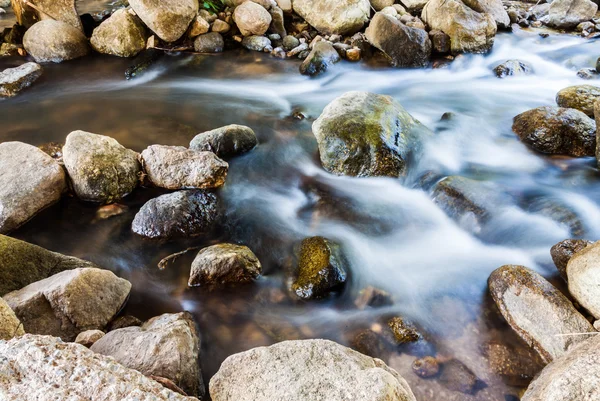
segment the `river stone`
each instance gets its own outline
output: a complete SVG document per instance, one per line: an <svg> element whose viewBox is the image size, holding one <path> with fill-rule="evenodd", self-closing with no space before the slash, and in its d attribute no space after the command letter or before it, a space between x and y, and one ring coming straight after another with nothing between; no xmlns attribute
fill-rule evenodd
<svg viewBox="0 0 600 401"><path fill-rule="evenodd" d="M400 4L409 12L413 13L420 13L423 9L429 0L400 0Z"/></svg>
<svg viewBox="0 0 600 401"><path fill-rule="evenodd" d="M28 221L39 212L51 205L59 201L67 187L66 176L61 166L51 157L36 147L22 142L5 142L0 144L0 233L7 233L17 228Z"/></svg>
<svg viewBox="0 0 600 401"><path fill-rule="evenodd" d="M223 51L224 47L224 41L223 37L220 33L216 32L211 32L197 36L194 42L194 51L201 53L218 53Z"/></svg>
<svg viewBox="0 0 600 401"><path fill-rule="evenodd" d="M293 7L294 11L303 18L320 33L329 35L333 34L350 35L360 30L369 19L370 11L370 4L369 0L293 0Z"/></svg>
<svg viewBox="0 0 600 401"><path fill-rule="evenodd" d="M600 319L600 241L582 248L579 252L574 254L568 262L566 271L568 280L569 291L576 301L593 315L596 319Z"/></svg>
<svg viewBox="0 0 600 401"><path fill-rule="evenodd" d="M272 16L264 7L252 1L246 1L234 9L233 17L236 24L243 36L262 35L266 33L272 21Z"/></svg>
<svg viewBox="0 0 600 401"><path fill-rule="evenodd" d="M575 345L584 340L585 336L579 335L575 336L566 334L591 332L595 331L591 324L578 312L567 298L550 283L537 273L523 266L507 265L499 268L490 275L488 282L490 292L500 311L506 320L516 333L539 353L544 362L548 363L566 353Z"/></svg>
<svg viewBox="0 0 600 401"><path fill-rule="evenodd" d="M0 72L0 98L7 97L12 97L22 90L28 87L42 75L42 67L38 64L33 62L29 62L13 68L8 68Z"/></svg>
<svg viewBox="0 0 600 401"><path fill-rule="evenodd" d="M210 246L201 250L197 255L192 263L188 286L192 287L197 286L222 286L252 282L259 277L262 271L262 267L258 259L255 255L248 247L232 244L224 243Z"/></svg>
<svg viewBox="0 0 600 401"><path fill-rule="evenodd" d="M14 312L4 299L0 297L0 340L8 340L14 337L19 336L25 334L22 324L16 316Z"/></svg>
<svg viewBox="0 0 600 401"><path fill-rule="evenodd" d="M219 370L210 380L209 392L213 401L271 401L275 400L298 401L363 401L412 401L416 400L406 381L395 371L387 366L382 360L371 358L329 340L310 340L286 341L267 347L260 347L230 356L224 361Z"/></svg>
<svg viewBox="0 0 600 401"><path fill-rule="evenodd" d="M219 158L229 158L252 150L258 143L256 135L252 129L242 125L233 124L198 134L190 141L190 148L196 150L214 152Z"/></svg>
<svg viewBox="0 0 600 401"><path fill-rule="evenodd" d="M83 26L76 8L76 0L10 0L17 22L27 28L29 28L39 20L58 20L66 23L74 27L83 32ZM47 14L42 13L27 5L25 1L29 1Z"/></svg>
<svg viewBox="0 0 600 401"><path fill-rule="evenodd" d="M412 323L408 322L400 316L397 316L390 319L387 324L393 336L393 338L396 344L403 344L415 342L421 340L422 336L417 329Z"/></svg>
<svg viewBox="0 0 600 401"><path fill-rule="evenodd" d="M590 241L579 239L566 239L552 246L550 252L552 259L562 278L566 281L568 280L566 269L569 261L575 253L577 253L593 243Z"/></svg>
<svg viewBox="0 0 600 401"><path fill-rule="evenodd" d="M264 36L254 35L250 35L252 36L247 36L243 38L242 42L242 46L249 50L262 52L266 48L271 46L271 40Z"/></svg>
<svg viewBox="0 0 600 401"><path fill-rule="evenodd" d="M192 316L186 312L172 314L164 314L150 319L141 326L134 326L111 331L93 344L91 350L100 354L113 357L119 363L129 368L134 369L148 376L160 376L171 380L188 394L203 396L204 390L198 361L200 340Z"/></svg>
<svg viewBox="0 0 600 401"><path fill-rule="evenodd" d="M146 48L147 34L146 29L140 19L129 10L125 9L119 9L113 13L110 17L101 23L98 27L94 29L90 42L93 49L100 53L123 57L132 57L136 55Z"/></svg>
<svg viewBox="0 0 600 401"><path fill-rule="evenodd" d="M87 39L83 33L78 29L62 21L48 20L44 20L34 24L31 28L28 29L23 38L23 45L28 54L34 58L36 62L53 62L57 63L81 57L87 55L90 51Z"/></svg>
<svg viewBox="0 0 600 401"><path fill-rule="evenodd" d="M173 42L181 38L187 30L189 25L196 16L199 8L198 0L171 0L167 1L161 0L129 0L129 4L142 21L161 39L167 42Z"/></svg>
<svg viewBox="0 0 600 401"><path fill-rule="evenodd" d="M520 76L531 75L533 72L533 68L527 63L523 61L517 60L508 60L500 64L494 68L494 74L499 78L503 78L511 76Z"/></svg>
<svg viewBox="0 0 600 401"><path fill-rule="evenodd" d="M432 49L432 44L428 34L425 30L407 26L393 17L380 12L375 14L365 32L366 37L370 44L383 52L387 57L391 65L397 67L423 67L428 65Z"/></svg>
<svg viewBox="0 0 600 401"><path fill-rule="evenodd" d="M87 330L82 332L78 334L75 340L75 343L80 344L88 348L89 348L96 342L106 334L103 331L95 329L96 330Z"/></svg>
<svg viewBox="0 0 600 401"><path fill-rule="evenodd" d="M511 345L500 339L497 341L491 341L482 347L482 351L488 362L489 366L493 373L500 375L506 384L517 387L526 387L537 374L541 371L545 364L541 360L538 354L532 349L525 345Z"/></svg>
<svg viewBox="0 0 600 401"><path fill-rule="evenodd" d="M395 0L370 0L371 5L375 11L380 11L387 7L393 6L395 2Z"/></svg>
<svg viewBox="0 0 600 401"><path fill-rule="evenodd" d="M206 234L212 231L219 219L220 214L217 196L211 192L200 190L185 190L159 196L145 203L135 217L132 224L132 230L137 234L148 238L159 239L168 239L180 237L193 237Z"/></svg>
<svg viewBox="0 0 600 401"><path fill-rule="evenodd" d="M228 169L228 164L211 152L194 150L179 146L151 145L140 154L149 180L156 186L168 189L199 188L217 188L224 184Z"/></svg>
<svg viewBox="0 0 600 401"><path fill-rule="evenodd" d="M463 363L456 359L452 359L442 364L441 371L439 378L440 383L444 385L447 388L454 391L458 391L464 394L473 394L478 381L478 379L474 372Z"/></svg>
<svg viewBox="0 0 600 401"><path fill-rule="evenodd" d="M579 110L547 106L533 109L518 115L514 118L512 129L526 145L539 152L549 154L560 154L578 157L595 155L596 141L596 126L595 122Z"/></svg>
<svg viewBox="0 0 600 401"><path fill-rule="evenodd" d="M507 12L504 8L502 0L463 0L463 3L475 11L481 13L487 13L491 15L494 19L496 23L498 28L503 28L505 29L510 27L510 19Z"/></svg>
<svg viewBox="0 0 600 401"><path fill-rule="evenodd" d="M594 105L596 101L600 100L600 87L589 85L577 85L575 86L568 87L558 92L556 99L558 106L568 108L574 108L584 113L594 119Z"/></svg>
<svg viewBox="0 0 600 401"><path fill-rule="evenodd" d="M73 185L74 190L78 197L84 200L108 204L120 200L134 190L138 183L138 175L141 170L136 153L122 146L114 139L107 136L99 135L83 131L75 131L68 134L63 151L63 159Z"/></svg>
<svg viewBox="0 0 600 401"><path fill-rule="evenodd" d="M67 341L73 341L80 332L88 330L104 328L119 311L129 296L131 285L127 280L118 277L108 270L93 268L78 268L58 273L50 277L31 284L19 290L8 293L4 297L22 323L26 332L34 334L51 335L59 337Z"/></svg>
<svg viewBox="0 0 600 401"><path fill-rule="evenodd" d="M565 29L574 28L580 23L591 20L595 15L599 5L590 0L556 0L551 2L548 15L546 19L547 24L552 27Z"/></svg>
<svg viewBox="0 0 600 401"><path fill-rule="evenodd" d="M191 397L185 397L165 388L155 381L132 369L126 368L112 358L95 353L78 344L65 343L56 337L32 335L28 334L8 341L0 341L0 399L26 401L69 400L96 400L177 401L193 401L198 399Z"/></svg>
<svg viewBox="0 0 600 401"><path fill-rule="evenodd" d="M382 176L397 177L405 174L408 158L420 135L428 135L429 131L415 119L392 97L365 92L351 92L346 93L330 102L312 126L312 130L318 142L320 157L323 167L332 174L364 177L373 176Z"/></svg>
<svg viewBox="0 0 600 401"><path fill-rule="evenodd" d="M497 28L496 23L492 15L485 13L481 14L473 10L460 0L430 0L424 8L421 15L421 19L428 24L430 28L442 31L451 37L451 51L453 54L464 53L483 53L487 52L492 48Z"/></svg>
<svg viewBox="0 0 600 401"><path fill-rule="evenodd" d="M313 76L326 72L330 66L340 61L341 59L337 51L332 44L326 41L318 41L313 47L311 51L299 68L301 74Z"/></svg>

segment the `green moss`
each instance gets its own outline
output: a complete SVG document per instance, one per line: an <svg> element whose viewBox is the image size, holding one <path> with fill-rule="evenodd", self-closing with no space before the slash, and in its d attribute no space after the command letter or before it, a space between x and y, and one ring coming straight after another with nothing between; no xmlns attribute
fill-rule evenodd
<svg viewBox="0 0 600 401"><path fill-rule="evenodd" d="M394 338L398 344L404 344L419 341L422 337L418 330L413 325L409 323L404 321L401 317L394 317L388 321L388 326L392 332L394 336Z"/></svg>

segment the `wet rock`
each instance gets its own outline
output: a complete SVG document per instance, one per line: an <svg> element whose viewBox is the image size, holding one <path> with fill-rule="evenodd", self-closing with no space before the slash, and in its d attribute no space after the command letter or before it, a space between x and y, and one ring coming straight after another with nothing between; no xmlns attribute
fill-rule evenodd
<svg viewBox="0 0 600 401"><path fill-rule="evenodd" d="M539 353L543 361L547 363L563 355L571 348L583 340L585 336L573 336L564 334L582 333L595 331L591 324L576 310L568 299L540 275L522 266L506 265L494 271L490 276L488 282L490 292L500 311L506 320L516 333Z"/></svg>
<svg viewBox="0 0 600 401"><path fill-rule="evenodd" d="M391 331L393 335L394 339L397 344L405 344L415 342L421 340L422 336L419 332L414 325L406 321L401 317L397 316L389 320L387 324Z"/></svg>
<svg viewBox="0 0 600 401"><path fill-rule="evenodd" d="M314 76L326 72L329 67L340 61L340 56L334 47L329 42L321 41L315 44L308 56L300 66L300 72L305 75L309 75Z"/></svg>
<svg viewBox="0 0 600 401"><path fill-rule="evenodd" d="M34 58L36 62L53 62L57 63L81 57L87 55L90 51L87 39L83 33L78 29L64 22L52 20L45 20L35 23L25 34L23 40L23 45L28 54Z"/></svg>
<svg viewBox="0 0 600 401"><path fill-rule="evenodd" d="M16 316L14 312L6 302L3 298L0 298L0 340L10 340L11 338L25 334L22 324Z"/></svg>
<svg viewBox="0 0 600 401"><path fill-rule="evenodd" d="M148 49L144 50L132 61L132 65L125 71L125 78L129 80L135 77L143 74L153 64L160 58L165 54L161 51L153 48Z"/></svg>
<svg viewBox="0 0 600 401"><path fill-rule="evenodd" d="M310 237L303 240L300 245L298 253L298 264L295 278L291 286L291 290L299 297L305 299L325 298L330 293L345 283L347 276L345 265L345 261L338 245L322 237Z"/></svg>
<svg viewBox="0 0 600 401"><path fill-rule="evenodd" d="M270 401L274 400L299 401L316 400L339 401L368 399L372 401L394 400L403 401L415 401L415 397L404 379L380 360L366 356L328 340L303 340L301 341L287 341L267 347L261 347L231 356L224 361L220 369L210 381L210 393L213 401Z"/></svg>
<svg viewBox="0 0 600 401"><path fill-rule="evenodd" d="M11 2L15 17L18 23L28 29L37 22L41 20L56 20L64 22L76 28L83 32L83 27L78 13L76 9L75 0L30 0L39 10L43 10L45 14L29 6L26 2L28 0L12 0Z"/></svg>
<svg viewBox="0 0 600 401"><path fill-rule="evenodd" d="M331 34L350 35L360 30L369 19L370 11L370 4L369 0L293 0L293 7L294 11L303 18L313 27L322 34Z"/></svg>
<svg viewBox="0 0 600 401"><path fill-rule="evenodd" d="M112 138L83 131L75 131L68 134L63 151L63 159L75 192L80 199L93 202L110 203L120 200L134 190L138 183L138 175L141 170L136 153L124 147Z"/></svg>
<svg viewBox="0 0 600 401"><path fill-rule="evenodd" d="M429 33L430 39L432 43L432 52L439 54L445 54L449 53L451 49L450 44L450 37L442 31L438 30L431 30Z"/></svg>
<svg viewBox="0 0 600 401"><path fill-rule="evenodd" d="M4 297L22 323L27 333L57 336L67 341L73 341L80 332L88 330L104 328L107 324L118 312L128 298L131 285L128 281L117 277L111 271L94 268L79 268L71 270L67 270L31 284L19 290L8 293Z"/></svg>
<svg viewBox="0 0 600 401"><path fill-rule="evenodd" d="M439 378L439 381L447 388L454 391L458 391L465 394L472 394L475 392L478 379L471 369L470 369L461 362L455 359L451 359L451 360L443 364Z"/></svg>
<svg viewBox="0 0 600 401"><path fill-rule="evenodd" d="M487 13L491 15L494 19L496 23L498 28L503 28L505 29L510 27L510 19L507 12L504 8L502 0L463 0L464 4L466 5L475 11L481 13Z"/></svg>
<svg viewBox="0 0 600 401"><path fill-rule="evenodd" d="M593 315L596 319L600 319L600 241L582 248L579 252L574 254L568 262L566 271L568 280L569 291L576 301Z"/></svg>
<svg viewBox="0 0 600 401"><path fill-rule="evenodd" d="M205 286L209 287L218 286L224 286L251 282L258 278L262 271L262 267L258 259L248 247L232 244L224 243L210 246L201 250L197 255L192 264L188 286Z"/></svg>
<svg viewBox="0 0 600 401"><path fill-rule="evenodd" d="M0 376L0 392L6 399L26 401L79 399L100 400L127 400L133 396L140 401L191 401L195 399L182 396L163 387L153 380L134 370L125 368L112 358L97 354L77 344L63 343L60 339L48 336L27 335L7 341L0 341L0 355L2 355L2 365L8 373Z"/></svg>
<svg viewBox="0 0 600 401"><path fill-rule="evenodd" d="M347 92L327 105L320 116L313 124L312 129L318 143L321 162L325 170L337 175L364 176L383 176L398 177L405 173L409 156L416 147L420 136L429 135L429 131L415 119L396 101L392 97L365 92Z"/></svg>
<svg viewBox="0 0 600 401"><path fill-rule="evenodd" d="M130 6L144 23L161 39L167 42L173 42L179 39L187 31L188 27L197 14L199 6L197 0L171 0L167 2L160 0L129 0Z"/></svg>
<svg viewBox="0 0 600 401"><path fill-rule="evenodd" d="M484 346L483 353L487 357L491 370L496 374L501 376L507 384L519 387L526 387L529 383L539 372L543 368L544 364L539 356L530 348L510 346L502 343L494 342L490 342Z"/></svg>
<svg viewBox="0 0 600 401"><path fill-rule="evenodd" d="M594 103L600 99L600 87L589 85L577 85L575 86L568 87L559 91L556 97L556 102L560 107L577 109L592 118L594 117Z"/></svg>
<svg viewBox="0 0 600 401"><path fill-rule="evenodd" d="M192 316L186 312L174 314L165 314L152 318L139 327L129 327L111 331L93 344L90 349L99 354L113 357L118 363L147 375L164 377L171 380L188 394L199 396L204 396L204 389L198 362L200 341Z"/></svg>
<svg viewBox="0 0 600 401"><path fill-rule="evenodd" d="M389 306L393 304L393 299L392 295L385 291L371 286L369 286L360 291L359 296L355 299L354 304L358 309L363 310L368 307L376 307Z"/></svg>
<svg viewBox="0 0 600 401"><path fill-rule="evenodd" d="M122 57L132 57L136 55L146 48L147 34L146 29L139 18L129 10L125 9L119 9L113 13L110 17L101 23L93 32L90 42L93 49L97 52Z"/></svg>
<svg viewBox="0 0 600 401"><path fill-rule="evenodd" d="M574 28L581 22L592 20L598 9L598 5L590 0L557 0L551 2L547 19L547 24L552 27L565 29Z"/></svg>
<svg viewBox="0 0 600 401"><path fill-rule="evenodd" d="M533 73L533 69L528 63L518 60L507 60L506 62L502 63L494 68L495 75L499 78L503 78L511 76L519 76L530 75Z"/></svg>
<svg viewBox="0 0 600 401"><path fill-rule="evenodd" d="M242 125L233 124L198 134L190 141L190 148L196 150L213 152L218 156L222 158L229 158L252 150L258 143L256 135L252 129Z"/></svg>
<svg viewBox="0 0 600 401"><path fill-rule="evenodd" d="M38 213L49 206L59 201L67 186L66 177L62 168L55 160L36 147L20 142L5 142L0 144L0 202L0 233L7 233L19 227L28 221Z"/></svg>
<svg viewBox="0 0 600 401"><path fill-rule="evenodd" d="M358 332L351 340L351 347L355 350L363 354L374 358L378 358L384 360L389 351L385 340L380 334L372 330L369 329Z"/></svg>
<svg viewBox="0 0 600 401"><path fill-rule="evenodd" d="M567 239L552 246L550 252L552 259L562 278L566 281L568 280L566 271L568 262L573 256L575 254L593 243L590 241L579 239Z"/></svg>
<svg viewBox="0 0 600 401"><path fill-rule="evenodd" d="M412 369L415 374L420 377L424 378L428 378L435 377L439 373L440 367L438 362L435 357L429 356L425 356L424 358L420 358L415 360L412 364Z"/></svg>
<svg viewBox="0 0 600 401"><path fill-rule="evenodd" d="M211 152L194 150L179 146L151 145L140 154L149 180L156 186L168 189L199 188L216 188L223 185L227 176L228 164Z"/></svg>
<svg viewBox="0 0 600 401"><path fill-rule="evenodd" d="M595 155L596 137L595 139L596 127L595 122L579 110L556 107L540 107L520 114L514 118L512 129L526 145L539 152L549 154L562 154L577 157Z"/></svg>
<svg viewBox="0 0 600 401"><path fill-rule="evenodd" d="M585 233L585 228L582 219L573 209L569 204L559 199L550 197L550 198L543 196L539 197L525 197L523 207L527 212L539 214L548 218L568 228L572 236L583 236Z"/></svg>
<svg viewBox="0 0 600 401"><path fill-rule="evenodd" d="M387 57L391 65L397 67L423 67L428 65L432 49L432 45L428 33L424 30L407 26L395 18L383 13L376 13L365 32L367 39L371 45L382 51Z"/></svg>
<svg viewBox="0 0 600 401"><path fill-rule="evenodd" d="M201 53L218 53L223 51L224 47L224 40L221 34L217 32L212 32L203 34L196 37L194 41L194 51Z"/></svg>
<svg viewBox="0 0 600 401"><path fill-rule="evenodd" d="M185 190L159 196L145 203L135 217L132 224L132 230L137 234L148 238L159 239L168 239L182 237L193 237L206 234L211 232L219 219L220 214L217 196L211 192L200 190Z"/></svg>
<svg viewBox="0 0 600 401"><path fill-rule="evenodd" d="M593 80L597 79L600 75L600 73L595 70L597 69L589 68L583 68L578 71L577 74L578 77L585 80Z"/></svg>
<svg viewBox="0 0 600 401"><path fill-rule="evenodd" d="M12 97L22 90L28 87L40 77L42 73L42 69L40 65L32 62L29 62L13 68L8 68L0 72L0 98L7 97Z"/></svg>
<svg viewBox="0 0 600 401"><path fill-rule="evenodd" d="M123 315L125 316L120 316L116 318L107 325L107 331L117 330L118 329L133 326L141 326L143 322L135 316L129 315Z"/></svg>
<svg viewBox="0 0 600 401"><path fill-rule="evenodd" d="M269 28L272 18L271 14L262 6L252 1L247 1L235 8L233 16L236 24L243 36L260 35L265 34Z"/></svg>
<svg viewBox="0 0 600 401"><path fill-rule="evenodd" d="M82 332L78 334L75 340L75 343L80 344L88 348L89 348L96 342L106 334L103 331L95 329L97 330L87 330Z"/></svg>
<svg viewBox="0 0 600 401"><path fill-rule="evenodd" d="M270 39L264 36L253 35L251 36L247 36L243 38L242 42L242 46L249 50L262 52L266 48L271 47L271 43Z"/></svg>
<svg viewBox="0 0 600 401"><path fill-rule="evenodd" d="M530 11L530 15L532 16L534 20L540 21L545 17L548 15L551 3L544 3L542 4L538 4L532 7Z"/></svg>
<svg viewBox="0 0 600 401"><path fill-rule="evenodd" d="M427 3L422 12L421 19L429 25L431 29L440 30L449 35L451 42L451 51L453 54L462 53L484 53L489 51L493 45L497 28L496 23L491 15L486 13L482 14L473 10L460 0L432 0Z"/></svg>

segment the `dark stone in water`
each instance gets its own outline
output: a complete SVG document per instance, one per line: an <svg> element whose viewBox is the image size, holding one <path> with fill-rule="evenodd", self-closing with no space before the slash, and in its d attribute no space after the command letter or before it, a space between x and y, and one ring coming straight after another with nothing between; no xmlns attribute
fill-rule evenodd
<svg viewBox="0 0 600 401"><path fill-rule="evenodd" d="M198 134L190 142L190 149L202 151L209 151L213 152L218 156L224 158L232 157L252 150L258 143L256 135L252 129L242 125L233 124Z"/></svg>
<svg viewBox="0 0 600 401"><path fill-rule="evenodd" d="M495 75L499 78L504 78L510 76L517 76L530 75L533 71L532 67L528 63L518 60L509 60L494 68Z"/></svg>
<svg viewBox="0 0 600 401"><path fill-rule="evenodd" d="M397 316L390 319L387 324L393 335L395 342L400 345L403 344L416 342L422 339L422 336L415 326L411 323L404 320L402 317Z"/></svg>
<svg viewBox="0 0 600 401"><path fill-rule="evenodd" d="M566 239L552 246L550 253L553 261L563 279L567 282L567 275L566 270L569 260L577 253L593 243L592 241L580 239Z"/></svg>
<svg viewBox="0 0 600 401"><path fill-rule="evenodd" d="M438 362L435 357L429 356L425 356L425 357L417 359L413 361L412 368L413 372L420 377L425 378L430 378L435 376L439 373L440 367Z"/></svg>
<svg viewBox="0 0 600 401"><path fill-rule="evenodd" d="M511 346L502 343L494 342L490 342L484 346L483 353L488 359L492 371L501 376L507 384L518 387L526 387L536 374L540 372L545 365L538 355L530 348L524 345L519 347Z"/></svg>
<svg viewBox="0 0 600 401"><path fill-rule="evenodd" d="M439 379L442 384L450 390L457 391L467 394L474 394L478 383L478 378L468 367L461 362L455 359L451 359L451 360L443 364Z"/></svg>
<svg viewBox="0 0 600 401"><path fill-rule="evenodd" d="M384 360L389 352L385 339L379 334L369 329L358 332L351 341L351 347L361 353L376 358Z"/></svg>
<svg viewBox="0 0 600 401"><path fill-rule="evenodd" d="M128 80L138 76L142 74L154 63L162 56L165 54L161 51L156 49L146 49L139 54L133 61L133 63L125 72L125 78Z"/></svg>

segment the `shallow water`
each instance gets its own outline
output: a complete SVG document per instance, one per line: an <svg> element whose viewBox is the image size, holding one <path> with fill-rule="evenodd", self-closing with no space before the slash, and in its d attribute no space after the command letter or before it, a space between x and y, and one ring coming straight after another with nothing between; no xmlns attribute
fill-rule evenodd
<svg viewBox="0 0 600 401"><path fill-rule="evenodd" d="M144 202L162 192L140 188L123 201L129 211L119 216L99 220L96 206L67 197L16 232L14 236L60 252L90 259L133 282L133 294L125 311L144 319L165 312L188 310L194 314L202 332L202 369L207 382L225 357L238 351L287 339L325 337L349 345L356 330L371 327L378 330L385 318L399 313L413 321L425 334L431 346L389 351L384 358L408 380L419 401L452 400L509 400L521 391L490 371L482 347L490 340L519 344L490 304L486 281L491 271L504 264L523 264L556 281L548 249L556 242L573 236L568 227L535 211L537 204L556 201L572 210L581 221L583 238L598 239L600 227L600 178L593 158L546 157L530 152L511 131L512 117L530 108L553 104L556 92L566 86L586 83L575 76L578 69L591 66L600 54L600 42L562 35L542 39L536 31L519 30L498 35L493 52L486 56L464 56L445 69L396 70L343 62L324 76L313 80L297 74L299 62L276 60L265 54L231 51L218 56L180 55L163 57L145 76L126 82L123 73L132 61L98 56L45 67L44 77L16 98L0 102L0 141L18 140L37 145L49 142L63 142L69 132L79 129L114 137L125 146L140 151L153 143L187 145L196 133L231 123L245 124L255 129L261 145L248 154L231 160L226 186L219 191L227 210L224 225L216 237L197 240L162 243L140 239L130 231L131 219ZM328 102L348 90L361 90L392 95L415 117L436 132L404 179L335 177L321 169L310 125ZM303 237L321 234L340 243L349 261L351 278L343 293L327 301L299 302L286 297L284 273L292 263L293 248ZM200 246L221 241L231 241L249 245L261 260L265 273L257 285L221 292L186 287L193 251L161 270L156 267L161 258L190 246ZM460 175L491 183L510 200L494 209L490 221L482 224L467 220L456 222L434 203L424 176ZM422 380L411 372L410 362L423 353L457 358L470 367L487 386L471 396L445 389L435 380ZM388 290L397 301L392 307L358 310L352 304L359 291L369 284ZM499 63L514 57L531 63L536 73L532 76L500 80L490 70ZM438 121L445 111L457 114L451 124ZM18 64L21 59L0 59L0 69ZM291 117L298 110L308 118L300 120Z"/></svg>

